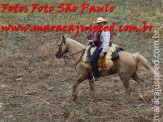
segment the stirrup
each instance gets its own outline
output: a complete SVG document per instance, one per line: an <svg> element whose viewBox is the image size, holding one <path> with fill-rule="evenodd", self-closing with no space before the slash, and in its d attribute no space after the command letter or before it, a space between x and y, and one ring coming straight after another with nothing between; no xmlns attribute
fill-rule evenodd
<svg viewBox="0 0 163 122"><path fill-rule="evenodd" d="M99 78L95 78L93 75L93 80L95 81L99 81Z"/></svg>

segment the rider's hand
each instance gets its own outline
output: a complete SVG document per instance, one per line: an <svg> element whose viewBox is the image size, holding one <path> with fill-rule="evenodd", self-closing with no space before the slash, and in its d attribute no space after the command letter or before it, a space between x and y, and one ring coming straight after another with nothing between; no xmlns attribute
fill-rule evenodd
<svg viewBox="0 0 163 122"><path fill-rule="evenodd" d="M100 58L103 58L104 57L104 53L102 51L100 54Z"/></svg>

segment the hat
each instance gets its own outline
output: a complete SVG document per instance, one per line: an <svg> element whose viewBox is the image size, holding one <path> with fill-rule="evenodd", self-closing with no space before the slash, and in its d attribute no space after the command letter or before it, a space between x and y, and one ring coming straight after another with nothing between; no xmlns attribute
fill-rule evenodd
<svg viewBox="0 0 163 122"><path fill-rule="evenodd" d="M96 24L102 22L107 22L109 21L103 18L104 17L101 17L97 18L96 22L92 22Z"/></svg>

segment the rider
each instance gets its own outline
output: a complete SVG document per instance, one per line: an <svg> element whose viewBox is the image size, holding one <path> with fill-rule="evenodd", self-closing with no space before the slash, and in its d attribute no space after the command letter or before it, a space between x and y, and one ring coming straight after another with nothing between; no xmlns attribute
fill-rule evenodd
<svg viewBox="0 0 163 122"><path fill-rule="evenodd" d="M88 42L89 47L87 51L87 60L89 63L91 56L91 55L90 51L92 47L95 47L94 43L97 39L98 38L94 35L96 34L92 34L94 33L89 29L90 25L88 24L84 26L86 27L86 28L85 32L87 36Z"/></svg>
<svg viewBox="0 0 163 122"><path fill-rule="evenodd" d="M109 30L106 31L104 28L108 25L106 25L108 22L109 21L101 17L97 18L97 21L95 22L94 23L98 25L99 29L101 27L102 29L97 31L96 35L97 39L98 40L94 42L94 45L97 47L95 51L91 57L91 62L93 73L93 75L96 82L98 80L100 76L99 77L99 72L98 68L97 61L99 58L103 58L107 52L109 47L110 45L111 47L111 43L110 38L111 34Z"/></svg>

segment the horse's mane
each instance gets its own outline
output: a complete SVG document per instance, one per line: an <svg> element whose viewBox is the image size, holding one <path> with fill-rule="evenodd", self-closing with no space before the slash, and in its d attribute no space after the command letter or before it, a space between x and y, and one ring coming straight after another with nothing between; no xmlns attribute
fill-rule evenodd
<svg viewBox="0 0 163 122"><path fill-rule="evenodd" d="M78 45L84 49L85 48L87 47L85 46L79 42L76 41L70 38L68 38L65 40L69 40L77 45Z"/></svg>

